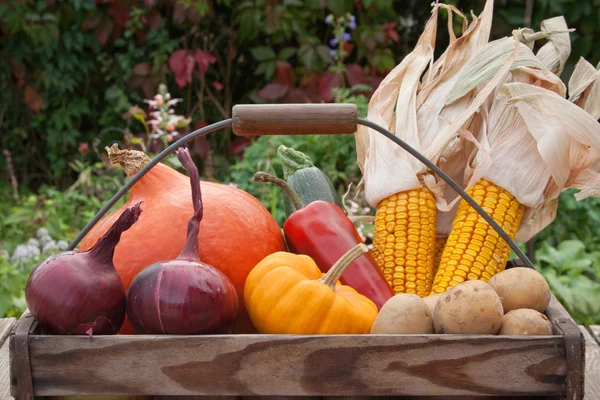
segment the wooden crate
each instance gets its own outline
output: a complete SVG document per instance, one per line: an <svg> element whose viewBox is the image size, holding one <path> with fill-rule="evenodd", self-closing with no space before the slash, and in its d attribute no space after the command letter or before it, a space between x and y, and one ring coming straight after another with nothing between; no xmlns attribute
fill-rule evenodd
<svg viewBox="0 0 600 400"><path fill-rule="evenodd" d="M58 336L40 334L37 324L28 313L22 317L11 334L11 394L18 399L31 399L35 396L92 395L203 396L412 396L417 399L425 396L495 398L499 396L535 396L539 398L583 399L585 343L577 326L554 296L546 312L554 327L554 334L550 336L438 335L206 335L191 336L159 335Z"/></svg>

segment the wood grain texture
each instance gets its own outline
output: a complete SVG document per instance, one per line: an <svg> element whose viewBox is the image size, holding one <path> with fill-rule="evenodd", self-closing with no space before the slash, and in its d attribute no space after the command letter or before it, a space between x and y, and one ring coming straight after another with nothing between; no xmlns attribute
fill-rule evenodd
<svg viewBox="0 0 600 400"><path fill-rule="evenodd" d="M267 105L237 105L233 107L232 114L234 134L241 136L274 135L327 134L347 134L354 133L357 129L357 106L353 104L269 104Z"/></svg>
<svg viewBox="0 0 600 400"><path fill-rule="evenodd" d="M95 395L99 394L248 396L253 395L301 396L340 395L488 395L537 393L541 396L563 393L566 368L564 340L561 336L538 337L516 337L444 335L364 335L294 336L290 335L180 336L97 336L93 338L32 335L30 339L30 352L35 395Z"/></svg>
<svg viewBox="0 0 600 400"><path fill-rule="evenodd" d="M591 325L593 326L589 326L589 328L592 334L598 343L600 344L600 325Z"/></svg>
<svg viewBox="0 0 600 400"><path fill-rule="evenodd" d="M1 346L8 337L12 329L16 323L16 319L14 318L0 318L0 344Z"/></svg>
<svg viewBox="0 0 600 400"><path fill-rule="evenodd" d="M586 362L585 397L586 400L596 399L600 399L600 347L590 332L584 327L580 325L580 329L586 340Z"/></svg>
<svg viewBox="0 0 600 400"><path fill-rule="evenodd" d="M17 321L13 318L8 318L6 319L0 319L0 399L4 400L13 399L10 395L10 381L9 346L9 340L7 340L10 332Z"/></svg>

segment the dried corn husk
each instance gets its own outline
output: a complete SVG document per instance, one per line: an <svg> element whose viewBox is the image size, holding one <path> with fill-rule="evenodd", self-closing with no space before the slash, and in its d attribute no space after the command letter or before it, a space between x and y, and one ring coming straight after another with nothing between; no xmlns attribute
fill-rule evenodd
<svg viewBox="0 0 600 400"><path fill-rule="evenodd" d="M585 110L596 119L600 119L600 63L596 68L582 57L576 65L568 84L569 88L569 100Z"/></svg>
<svg viewBox="0 0 600 400"><path fill-rule="evenodd" d="M541 34L549 39L548 43L541 47L536 55L547 69L559 76L563 70L571 51L571 45L569 35L570 31L563 16L557 17L545 20L541 24Z"/></svg>
<svg viewBox="0 0 600 400"><path fill-rule="evenodd" d="M462 126L457 126L447 139L438 139L439 131L448 127L452 122L455 115L460 115L467 106L470 99L465 97L461 103L442 111L443 100L459 76L461 67L488 41L492 18L493 0L488 0L482 14L469 25L460 38L451 37L451 43L439 59L432 64L438 8L447 8L451 14L456 11L453 7L437 4L416 47L382 82L369 103L368 119L385 127L423 154L432 146L440 150L429 159L436 159L443 153L448 160L456 153L455 141ZM362 127L356 133L358 162L362 172L366 199L375 208L380 200L392 194L420 187L425 184L434 194L441 209L445 209L443 182L431 174L425 166L405 151L370 129Z"/></svg>

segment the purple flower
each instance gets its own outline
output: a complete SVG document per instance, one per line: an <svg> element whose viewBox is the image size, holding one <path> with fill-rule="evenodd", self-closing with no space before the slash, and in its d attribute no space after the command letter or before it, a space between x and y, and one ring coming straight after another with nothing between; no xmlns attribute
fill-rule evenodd
<svg viewBox="0 0 600 400"><path fill-rule="evenodd" d="M335 47L339 44L338 43L337 39L334 38L330 40L329 43L331 47Z"/></svg>
<svg viewBox="0 0 600 400"><path fill-rule="evenodd" d="M344 32L346 33L343 33L340 37L341 40L344 41L349 42L351 39L351 35L352 34Z"/></svg>
<svg viewBox="0 0 600 400"><path fill-rule="evenodd" d="M350 21L349 27L351 30L355 30L357 27L356 22L352 21L351 23Z"/></svg>
<svg viewBox="0 0 600 400"><path fill-rule="evenodd" d="M354 15L350 15L350 20L351 22L355 22L356 21L356 17Z"/></svg>
<svg viewBox="0 0 600 400"><path fill-rule="evenodd" d="M333 57L336 55L337 51L333 49L329 50L329 54L332 58Z"/></svg>
<svg viewBox="0 0 600 400"><path fill-rule="evenodd" d="M328 24L332 24L333 22L333 16L334 15L330 14L325 18L325 23Z"/></svg>

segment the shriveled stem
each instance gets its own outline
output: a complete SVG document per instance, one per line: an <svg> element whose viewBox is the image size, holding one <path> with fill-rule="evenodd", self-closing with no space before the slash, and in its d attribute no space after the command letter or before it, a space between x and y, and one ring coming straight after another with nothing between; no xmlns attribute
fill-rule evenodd
<svg viewBox="0 0 600 400"><path fill-rule="evenodd" d="M139 171L151 161L149 157L143 152L135 150L129 150L127 149L123 150L119 149L116 143L109 147L105 147L108 154L109 160L112 164L119 164L128 176L132 176L139 172Z"/></svg>
<svg viewBox="0 0 600 400"><path fill-rule="evenodd" d="M272 183L282 188L289 197L296 210L299 210L305 207L305 204L297 192L285 181L279 178L268 173L259 171L254 174L253 178L253 182L265 182Z"/></svg>
<svg viewBox="0 0 600 400"><path fill-rule="evenodd" d="M203 216L203 208L200 184L199 174L198 170L191 157L190 151L186 148L179 148L176 153L179 160L184 167L189 172L191 185L192 199L194 210L194 214L190 219L188 223L187 239L184 248L177 258L192 261L200 261L198 244L199 226Z"/></svg>
<svg viewBox="0 0 600 400"><path fill-rule="evenodd" d="M327 273L324 277L318 280L328 286L334 290L336 283L340 278L343 273L357 258L361 256L369 250L366 245L362 243L359 243L348 251L341 257L336 262Z"/></svg>

